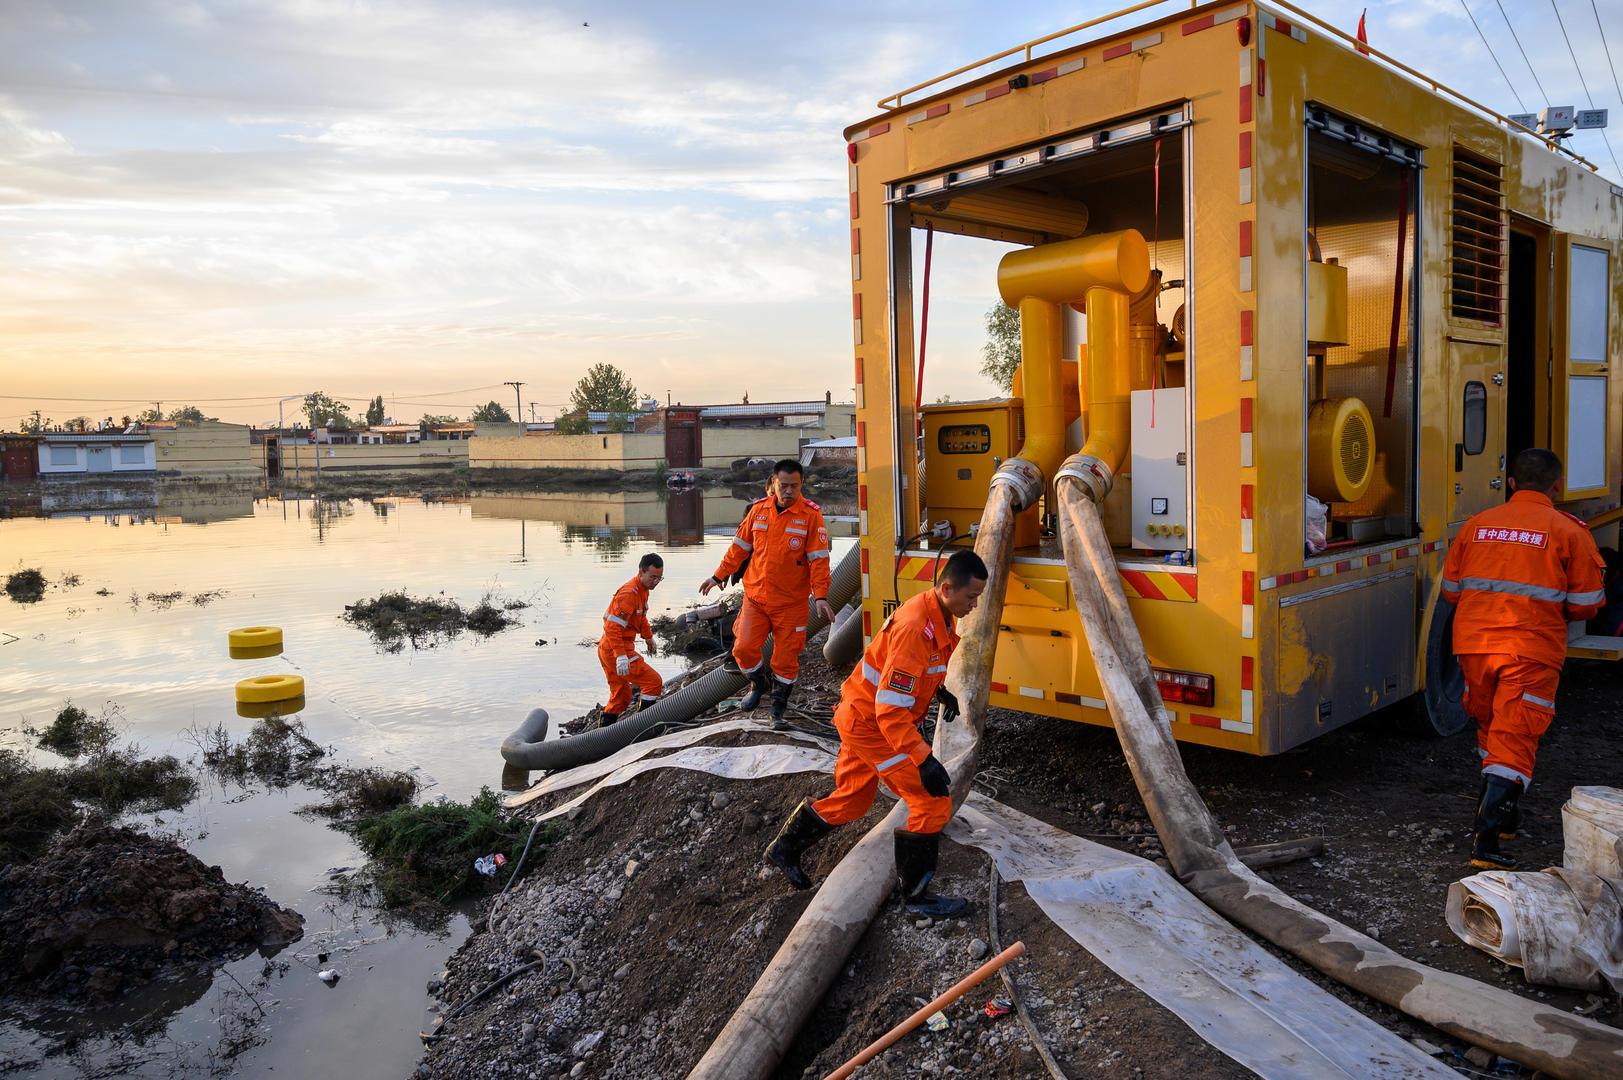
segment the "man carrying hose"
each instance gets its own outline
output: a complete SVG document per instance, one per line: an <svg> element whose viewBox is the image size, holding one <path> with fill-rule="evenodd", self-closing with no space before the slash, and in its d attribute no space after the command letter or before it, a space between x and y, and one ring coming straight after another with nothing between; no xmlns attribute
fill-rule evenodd
<svg viewBox="0 0 1623 1080"><path fill-rule="evenodd" d="M1449 549L1441 585L1443 597L1455 606L1452 641L1466 681L1465 708L1478 722L1479 755L1482 760L1482 786L1473 831L1472 865L1492 869L1513 868L1516 860L1501 852L1500 841L1513 839L1520 824L1519 799L1531 782L1539 739L1554 718L1556 693L1566 652L1567 622L1594 617L1604 601L1603 560L1584 522L1554 508L1550 493L1561 487L1562 461L1550 450L1533 448L1520 452L1512 463L1509 501L1469 518Z"/></svg>
<svg viewBox="0 0 1623 1080"><path fill-rule="evenodd" d="M773 724L781 724L798 672L799 656L806 642L808 599L814 599L818 613L831 624L834 616L827 599L830 587L829 538L819 505L801 497L802 467L794 458L776 462L768 496L750 506L715 574L700 584L701 596L742 575L745 600L734 626L733 666L749 678L751 687L739 706L746 711L757 707L770 686ZM770 633L774 642L769 673L762 649Z"/></svg>
<svg viewBox="0 0 1623 1080"><path fill-rule="evenodd" d="M605 726L615 723L637 698L657 698L663 691L662 677L636 652L635 641L639 635L644 639L649 656L654 653L652 629L647 616L647 606L650 593L663 579L663 559L651 552L640 559L637 575L618 589L604 615L603 632L598 645L598 655L611 692L600 721Z"/></svg>
<svg viewBox="0 0 1623 1080"><path fill-rule="evenodd" d="M803 890L812 883L799 864L801 855L836 826L861 818L871 807L881 780L908 804L907 827L895 832L895 858L903 902L910 913L938 918L955 916L968 905L962 898L932 895L927 890L938 864L940 833L951 817L950 777L918 730L934 698L942 700L942 722L950 722L958 713L958 703L943 685L950 658L958 643L955 622L975 610L989 573L982 559L972 551L959 551L948 560L938 585L906 602L892 614L843 685L841 702L833 720L842 740L834 771L835 791L821 800L800 802L765 853L766 860L779 867L792 885Z"/></svg>

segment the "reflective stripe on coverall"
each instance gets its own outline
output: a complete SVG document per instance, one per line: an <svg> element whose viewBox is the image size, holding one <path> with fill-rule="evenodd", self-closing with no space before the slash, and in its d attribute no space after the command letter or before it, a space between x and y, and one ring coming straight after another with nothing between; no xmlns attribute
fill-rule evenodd
<svg viewBox="0 0 1623 1080"><path fill-rule="evenodd" d="M634 577L616 591L604 616L603 632L598 645L598 656L610 688L610 697L604 708L605 713L619 715L630 705L633 684L647 697L658 697L663 691L663 679L636 651L635 643L638 636L651 643L652 631L646 614L649 591ZM621 677L616 671L618 657L630 657L630 667L627 675Z"/></svg>
<svg viewBox="0 0 1623 1080"><path fill-rule="evenodd" d="M1531 783L1538 741L1553 719L1555 697L1566 649L1567 622L1585 620L1596 614L1604 601L1603 561L1586 526L1556 509L1547 494L1519 490L1505 503L1469 518L1449 549L1441 587L1444 598L1455 605L1453 646L1466 680L1466 709L1479 723L1478 738L1484 773Z"/></svg>
<svg viewBox="0 0 1623 1080"><path fill-rule="evenodd" d="M917 767L932 751L917 729L945 678L948 662L959 641L933 590L912 598L895 611L865 651L861 662L843 684L841 705L833 718L842 740L834 772L835 790L811 807L830 826L847 823L863 816L872 805L880 779L906 802L909 812L906 830L917 833L939 833L951 817L951 798L930 795L922 786Z"/></svg>
<svg viewBox="0 0 1623 1080"><path fill-rule="evenodd" d="M769 633L774 641L771 669L781 683L793 683L798 674L798 660L805 643L809 599L827 597L830 585L829 538L819 505L801 497L781 511L772 495L751 505L714 576L724 582L749 560L743 579L745 599L734 628L735 640L733 655L741 670L752 673L761 667L763 647Z"/></svg>

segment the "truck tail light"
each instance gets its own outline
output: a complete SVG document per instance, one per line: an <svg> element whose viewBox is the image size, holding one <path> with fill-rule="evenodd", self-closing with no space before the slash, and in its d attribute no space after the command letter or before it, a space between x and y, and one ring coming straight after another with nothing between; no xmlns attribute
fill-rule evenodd
<svg viewBox="0 0 1623 1080"><path fill-rule="evenodd" d="M1208 707L1213 706L1215 698L1215 681L1213 675L1158 668L1152 668L1153 673L1164 702L1187 704Z"/></svg>

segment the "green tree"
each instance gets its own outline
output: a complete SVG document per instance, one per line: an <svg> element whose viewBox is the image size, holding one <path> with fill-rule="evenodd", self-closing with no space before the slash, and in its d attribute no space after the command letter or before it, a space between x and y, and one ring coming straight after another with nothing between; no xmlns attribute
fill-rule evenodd
<svg viewBox="0 0 1623 1080"><path fill-rule="evenodd" d="M1021 358L1020 335L1020 319L1018 311L1000 301L987 311L984 322L988 339L982 350L983 361L979 371L1007 393L1012 393L1013 374L1019 368Z"/></svg>
<svg viewBox="0 0 1623 1080"><path fill-rule="evenodd" d="M174 421L202 422L208 419L200 408L194 405L189 405L174 409L168 415L167 419Z"/></svg>
<svg viewBox="0 0 1623 1080"><path fill-rule="evenodd" d="M153 407L143 411L137 416L137 421L141 423L153 423L162 421L166 418L157 408Z"/></svg>
<svg viewBox="0 0 1623 1080"><path fill-rule="evenodd" d="M471 416L471 420L476 423L509 423L513 421L510 415L501 404L493 400L474 410Z"/></svg>
<svg viewBox="0 0 1623 1080"><path fill-rule="evenodd" d="M316 391L306 395L303 402L303 410L311 428L332 427L343 429L351 427L353 422L346 405L320 391Z"/></svg>
<svg viewBox="0 0 1623 1080"><path fill-rule="evenodd" d="M419 424L425 426L431 427L448 424L452 424L457 422L458 418L452 415L444 414L425 414L420 419Z"/></svg>
<svg viewBox="0 0 1623 1080"><path fill-rule="evenodd" d="M554 434L565 435L591 434L591 428L590 421L584 412L572 412L558 417L554 424Z"/></svg>
<svg viewBox="0 0 1623 1080"><path fill-rule="evenodd" d="M612 413L608 430L623 431L630 427L630 417L637 412L638 392L627 376L620 369L609 363L593 364L577 384L571 395L572 411L583 413L595 411Z"/></svg>
<svg viewBox="0 0 1623 1080"><path fill-rule="evenodd" d="M382 424L385 419L385 408L382 394L369 401L365 414L365 422L370 427Z"/></svg>

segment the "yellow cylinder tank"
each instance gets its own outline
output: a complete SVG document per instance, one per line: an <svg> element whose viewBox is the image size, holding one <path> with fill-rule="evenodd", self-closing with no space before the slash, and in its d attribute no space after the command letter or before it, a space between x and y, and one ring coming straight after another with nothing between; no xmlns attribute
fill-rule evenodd
<svg viewBox="0 0 1623 1080"><path fill-rule="evenodd" d="M1320 399L1309 407L1307 430L1307 468L1309 493L1326 502L1356 502L1366 493L1373 479L1376 447L1371 413L1362 400L1354 397Z"/></svg>

